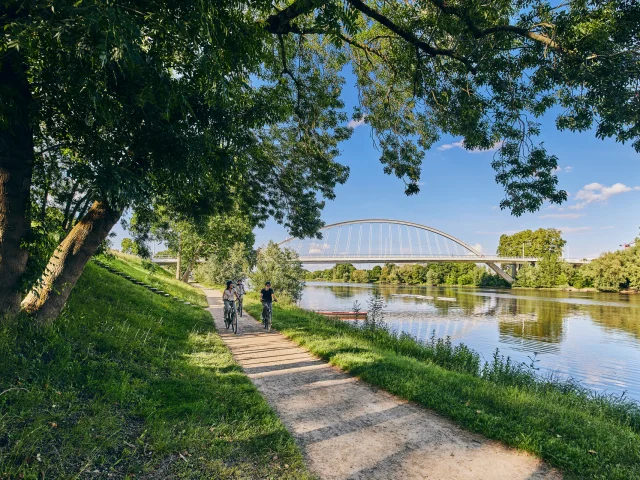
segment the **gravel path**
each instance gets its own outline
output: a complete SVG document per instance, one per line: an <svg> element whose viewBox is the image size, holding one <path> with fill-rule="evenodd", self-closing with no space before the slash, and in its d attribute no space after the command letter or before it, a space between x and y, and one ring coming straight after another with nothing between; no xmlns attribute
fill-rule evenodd
<svg viewBox="0 0 640 480"><path fill-rule="evenodd" d="M465 479L516 480L559 479L561 475L547 467L538 459L459 428L451 421L433 412L398 398L346 374L314 356L275 331L266 334L261 324L245 313L239 320L238 336L224 328L221 292L204 288L217 330L237 361L278 414L303 451L309 469L322 479L445 479L450 480Z"/></svg>

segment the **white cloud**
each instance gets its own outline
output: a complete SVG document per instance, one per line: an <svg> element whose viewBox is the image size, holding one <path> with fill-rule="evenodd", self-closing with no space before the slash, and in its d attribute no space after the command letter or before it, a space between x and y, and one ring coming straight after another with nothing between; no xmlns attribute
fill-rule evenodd
<svg viewBox="0 0 640 480"><path fill-rule="evenodd" d="M439 151L444 151L449 150L454 148L458 148L465 149L464 141L462 140L456 142L448 144L444 144L436 148ZM495 151L499 149L503 145L503 141L496 142L492 147L487 149L483 149L475 148L467 151L470 153L481 153Z"/></svg>
<svg viewBox="0 0 640 480"><path fill-rule="evenodd" d="M499 206L492 206L491 209L494 210L498 210L499 208Z"/></svg>
<svg viewBox="0 0 640 480"><path fill-rule="evenodd" d="M354 129L365 124L365 119L363 116L361 119L357 120L353 119L348 122L347 126L350 128Z"/></svg>
<svg viewBox="0 0 640 480"><path fill-rule="evenodd" d="M572 166L568 166L563 170L567 173L569 173L575 168Z"/></svg>
<svg viewBox="0 0 640 480"><path fill-rule="evenodd" d="M571 166L568 166L563 168L562 166L557 166L553 171L553 173L562 173L560 172L570 173L573 169L575 167Z"/></svg>
<svg viewBox="0 0 640 480"><path fill-rule="evenodd" d="M481 244L477 243L473 245L472 244L472 248L481 253L483 252L483 248Z"/></svg>
<svg viewBox="0 0 640 480"><path fill-rule="evenodd" d="M568 208L575 210L580 210L589 205L587 204L604 202L616 195L634 190L640 190L640 186L630 187L621 183L617 183L610 186L606 186L595 182L584 186L574 197L580 202Z"/></svg>
<svg viewBox="0 0 640 480"><path fill-rule="evenodd" d="M577 219L582 217L586 215L585 214L573 213L566 213L564 214L547 214L539 216L540 219Z"/></svg>
<svg viewBox="0 0 640 480"><path fill-rule="evenodd" d="M588 231L592 229L592 227L561 227L557 229L559 230L565 234L572 233L576 233Z"/></svg>
<svg viewBox="0 0 640 480"><path fill-rule="evenodd" d="M460 141L449 144L444 144L438 147L437 150L441 151L445 151L454 148L464 148L464 143L462 140Z"/></svg>

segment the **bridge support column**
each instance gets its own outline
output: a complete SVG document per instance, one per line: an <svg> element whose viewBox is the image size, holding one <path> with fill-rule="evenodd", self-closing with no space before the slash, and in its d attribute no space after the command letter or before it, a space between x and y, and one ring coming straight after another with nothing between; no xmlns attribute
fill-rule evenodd
<svg viewBox="0 0 640 480"><path fill-rule="evenodd" d="M517 274L517 265L516 263L512 263L511 266L511 274L515 279L515 277Z"/></svg>
<svg viewBox="0 0 640 480"><path fill-rule="evenodd" d="M512 277L494 263L492 262L487 262L486 264L495 272L506 281L510 284L514 283L514 278Z"/></svg>

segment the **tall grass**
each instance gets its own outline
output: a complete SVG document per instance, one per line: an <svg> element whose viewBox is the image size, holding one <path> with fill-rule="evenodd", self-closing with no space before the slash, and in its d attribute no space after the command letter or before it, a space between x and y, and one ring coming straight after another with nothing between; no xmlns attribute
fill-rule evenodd
<svg viewBox="0 0 640 480"><path fill-rule="evenodd" d="M483 365L478 354L464 345L452 345L450 339L437 339L434 334L428 341L419 341L408 334L395 332L383 325L371 326L361 322L357 324L329 319L291 305L274 305L273 326L296 342L333 364L390 392L445 414L466 428L538 455L554 466L561 468L567 478L629 479L640 478L640 409L638 404L621 397L595 394L574 382L538 375L534 357L529 365L515 363L496 352L491 360ZM255 298L250 296L244 306L253 316L260 310Z"/></svg>
<svg viewBox="0 0 640 480"><path fill-rule="evenodd" d="M61 316L51 327L38 328L25 317L0 326L0 479L70 478L205 478L226 479L281 478L294 480L309 478L300 453L284 426L235 361L215 331L209 313L154 294L90 263L74 290Z"/></svg>

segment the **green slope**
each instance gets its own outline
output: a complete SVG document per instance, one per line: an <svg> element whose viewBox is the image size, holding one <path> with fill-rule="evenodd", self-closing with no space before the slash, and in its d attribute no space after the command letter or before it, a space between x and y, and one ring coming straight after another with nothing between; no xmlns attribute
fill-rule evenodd
<svg viewBox="0 0 640 480"><path fill-rule="evenodd" d="M0 478L122 478L126 477L246 479L259 478L309 478L300 453L284 426L234 361L214 329L208 312L155 294L90 263L75 289L63 313L52 327L36 328L26 317L0 327ZM170 283L157 274L149 279L168 291ZM119 260L117 266L129 268L132 277L139 266ZM186 299L202 297L197 290L184 284L183 289L190 289Z"/></svg>

